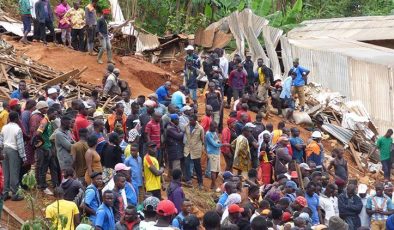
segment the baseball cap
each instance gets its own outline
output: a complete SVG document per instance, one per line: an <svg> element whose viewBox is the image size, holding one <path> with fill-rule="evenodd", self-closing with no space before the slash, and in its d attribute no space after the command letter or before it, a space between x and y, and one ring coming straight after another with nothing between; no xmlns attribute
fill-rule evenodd
<svg viewBox="0 0 394 230"><path fill-rule="evenodd" d="M119 163L115 165L114 170L117 171L126 170L130 170L131 168L126 166L126 165L122 163Z"/></svg>
<svg viewBox="0 0 394 230"><path fill-rule="evenodd" d="M236 204L231 204L228 208L229 215L230 214L237 213L241 213L245 210L238 205Z"/></svg>
<svg viewBox="0 0 394 230"><path fill-rule="evenodd" d="M291 220L292 219L292 215L288 212L284 212L282 215L282 221L287 222Z"/></svg>
<svg viewBox="0 0 394 230"><path fill-rule="evenodd" d="M37 101L36 108L38 110L45 108L48 108L48 103L45 101L39 101L38 103Z"/></svg>
<svg viewBox="0 0 394 230"><path fill-rule="evenodd" d="M188 105L184 106L181 110L181 112L192 110L192 109L193 108Z"/></svg>
<svg viewBox="0 0 394 230"><path fill-rule="evenodd" d="M293 189L297 189L297 184L293 181L287 181L286 183L286 187L289 187Z"/></svg>
<svg viewBox="0 0 394 230"><path fill-rule="evenodd" d="M314 131L311 136L313 138L322 138L322 135L320 131Z"/></svg>
<svg viewBox="0 0 394 230"><path fill-rule="evenodd" d="M384 184L384 189L389 189L393 188L393 184L390 182L388 182Z"/></svg>
<svg viewBox="0 0 394 230"><path fill-rule="evenodd" d="M178 114L170 114L170 119L173 120L179 119L179 118Z"/></svg>
<svg viewBox="0 0 394 230"><path fill-rule="evenodd" d="M144 103L145 106L150 107L155 107L156 106L156 102L152 100L148 99L150 100L146 100Z"/></svg>
<svg viewBox="0 0 394 230"><path fill-rule="evenodd" d="M90 105L86 102L86 101L81 102L83 103L85 109L89 109L93 107Z"/></svg>
<svg viewBox="0 0 394 230"><path fill-rule="evenodd" d="M156 211L158 215L163 216L169 216L173 215L177 213L177 210L173 202L169 200L163 200L158 203Z"/></svg>
<svg viewBox="0 0 394 230"><path fill-rule="evenodd" d="M189 50L194 50L194 47L192 45L188 45L185 49L186 51Z"/></svg>
<svg viewBox="0 0 394 230"><path fill-rule="evenodd" d="M49 95L55 93L57 93L57 90L54 88L49 88L47 92L48 94Z"/></svg>
<svg viewBox="0 0 394 230"><path fill-rule="evenodd" d="M156 211L158 204L161 201L156 197L152 196L147 198L143 201L143 206L145 211Z"/></svg>
<svg viewBox="0 0 394 230"><path fill-rule="evenodd" d="M229 171L225 171L222 176L223 176L224 181L225 180L229 179L233 177L233 174Z"/></svg>
<svg viewBox="0 0 394 230"><path fill-rule="evenodd" d="M299 166L299 167L304 169L307 170L311 170L311 169L307 163L301 163Z"/></svg>
<svg viewBox="0 0 394 230"><path fill-rule="evenodd" d="M10 108L15 106L19 104L20 104L19 100L14 98L15 99L11 99L9 102L9 106Z"/></svg>
<svg viewBox="0 0 394 230"><path fill-rule="evenodd" d="M367 192L368 188L367 185L363 184L359 184L358 187L358 192L359 194L363 194Z"/></svg>
<svg viewBox="0 0 394 230"><path fill-rule="evenodd" d="M90 174L90 178L93 179L98 176L103 174L100 172L93 172Z"/></svg>
<svg viewBox="0 0 394 230"><path fill-rule="evenodd" d="M297 203L303 207L307 207L307 202L305 198L301 196L298 196L295 201Z"/></svg>

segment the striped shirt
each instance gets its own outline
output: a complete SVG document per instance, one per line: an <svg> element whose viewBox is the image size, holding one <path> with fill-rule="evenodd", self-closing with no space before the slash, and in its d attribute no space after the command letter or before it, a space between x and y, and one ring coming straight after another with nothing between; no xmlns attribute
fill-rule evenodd
<svg viewBox="0 0 394 230"><path fill-rule="evenodd" d="M386 212L390 210L393 210L393 204L391 200L388 196L384 195L382 196L384 197L379 197L375 195L375 196L370 197L367 199L366 208L366 209L375 210L378 208L382 209L385 213ZM375 212L372 216L371 214L371 220L379 221L382 220L387 220L388 217L389 216L376 213Z"/></svg>

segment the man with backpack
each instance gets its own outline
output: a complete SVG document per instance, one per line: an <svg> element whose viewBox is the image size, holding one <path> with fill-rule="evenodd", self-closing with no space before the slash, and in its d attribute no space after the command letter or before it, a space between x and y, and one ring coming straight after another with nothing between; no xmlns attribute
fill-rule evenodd
<svg viewBox="0 0 394 230"><path fill-rule="evenodd" d="M91 223L95 223L96 217L96 212L101 204L99 188L103 186L102 172L93 172L90 176L92 183L86 188L85 193L84 199L81 205L83 210L89 218L89 219Z"/></svg>
<svg viewBox="0 0 394 230"><path fill-rule="evenodd" d="M182 204L181 211L174 219L173 218L172 225L173 227L178 228L182 230L183 228L184 221L186 217L190 215L192 210L192 203L190 200L186 199L185 198Z"/></svg>

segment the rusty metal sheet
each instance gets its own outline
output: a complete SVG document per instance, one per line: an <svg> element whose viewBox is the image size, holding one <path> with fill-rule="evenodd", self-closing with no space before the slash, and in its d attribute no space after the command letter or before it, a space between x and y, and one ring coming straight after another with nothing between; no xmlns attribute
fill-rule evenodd
<svg viewBox="0 0 394 230"><path fill-rule="evenodd" d="M217 31L214 36L213 43L211 49L219 48L223 48L230 42L233 37L231 33L225 33L221 31Z"/></svg>
<svg viewBox="0 0 394 230"><path fill-rule="evenodd" d="M280 79L281 77L281 70L277 53L276 52L276 45L274 45L275 40L272 39L273 35L271 32L280 32L278 31L270 29L273 27L268 26L264 25L266 26L263 26L263 37L268 56L268 57L270 61L269 65L273 71L274 79ZM274 36L276 35L275 33Z"/></svg>
<svg viewBox="0 0 394 230"><path fill-rule="evenodd" d="M201 37L201 46L208 48L212 47L213 42L215 33L215 30L213 29L209 29L211 30L204 30L204 31Z"/></svg>
<svg viewBox="0 0 394 230"><path fill-rule="evenodd" d="M141 53L144 51L148 50L152 50L160 46L160 43L157 36L156 35L141 33L138 34L136 45L136 53Z"/></svg>
<svg viewBox="0 0 394 230"><path fill-rule="evenodd" d="M201 46L202 42L202 37L204 34L204 28L199 28L195 33L195 35L194 44L197 45Z"/></svg>

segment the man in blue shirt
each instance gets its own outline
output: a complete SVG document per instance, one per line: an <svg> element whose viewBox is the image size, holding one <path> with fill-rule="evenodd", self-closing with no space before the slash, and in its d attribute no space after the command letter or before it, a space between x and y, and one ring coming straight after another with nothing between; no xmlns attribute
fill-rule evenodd
<svg viewBox="0 0 394 230"><path fill-rule="evenodd" d="M131 156L125 159L125 165L131 168L131 182L135 189L139 190L138 194L142 195L143 193L142 189L143 183L143 174L142 176L143 170L142 159L139 155L139 146L137 143L133 143L130 147L130 152ZM142 202L142 196L139 202Z"/></svg>
<svg viewBox="0 0 394 230"><path fill-rule="evenodd" d="M96 213L96 219L94 223L95 227L96 230L111 230L115 229L115 220L114 213L113 209L114 197L113 191L109 190L108 190L104 192L103 197L103 202L98 209Z"/></svg>
<svg viewBox="0 0 394 230"><path fill-rule="evenodd" d="M178 109L182 109L186 104L186 95L190 94L189 93L189 91L184 85L180 85L182 86L179 86L179 90L173 93L171 99L171 104L177 105Z"/></svg>
<svg viewBox="0 0 394 230"><path fill-rule="evenodd" d="M84 202L83 207L84 205L84 210L89 217L89 220L93 223L95 223L96 217L96 212L98 209L101 203L100 196L98 189L100 186L101 188L103 184L102 173L98 172L93 172L91 175L92 183L86 188L85 193Z"/></svg>
<svg viewBox="0 0 394 230"><path fill-rule="evenodd" d="M171 225L176 228L181 229L183 229L183 223L185 218L191 213L192 209L192 203L190 200L186 199L185 199L182 204L181 208L181 212L174 218Z"/></svg>
<svg viewBox="0 0 394 230"><path fill-rule="evenodd" d="M27 91L26 83L25 80L21 80L18 85L18 89L17 89L12 92L10 97L13 99L13 98L21 100L22 98L22 96L23 92Z"/></svg>
<svg viewBox="0 0 394 230"><path fill-rule="evenodd" d="M311 217L312 221L312 225L318 225L319 223L323 223L322 220L320 211L319 200L319 196L315 193L316 189L316 184L313 182L309 182L306 187L306 191L305 198L307 201L308 206L312 211L312 215Z"/></svg>
<svg viewBox="0 0 394 230"><path fill-rule="evenodd" d="M167 81L164 85L160 86L156 91L156 95L157 93L159 103L164 104L162 105L168 106L171 102L171 97L169 91L171 87L171 82Z"/></svg>
<svg viewBox="0 0 394 230"><path fill-rule="evenodd" d="M293 79L294 93L295 95L296 93L299 99L299 103L301 107L301 111L303 111L304 110L305 100L304 86L306 85L307 81L307 77L310 72L309 70L299 65L299 60L297 57L293 62L293 66L290 70L289 74L290 76L291 72L295 72L296 74L296 76L294 80Z"/></svg>
<svg viewBox="0 0 394 230"><path fill-rule="evenodd" d="M291 138L289 139L293 153L293 155L292 157L294 161L295 159L297 163L303 163L304 151L304 150L306 146L303 140L299 137L300 133L299 129L295 127L293 128L291 128Z"/></svg>
<svg viewBox="0 0 394 230"><path fill-rule="evenodd" d="M216 205L216 211L221 214L222 214L226 207L225 203L226 203L227 200L229 195L237 192L235 184L231 182L226 182L224 185L224 190L225 190L220 196L217 204Z"/></svg>

